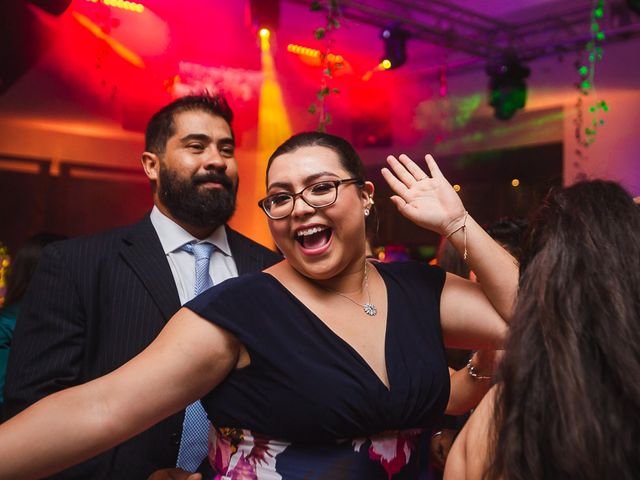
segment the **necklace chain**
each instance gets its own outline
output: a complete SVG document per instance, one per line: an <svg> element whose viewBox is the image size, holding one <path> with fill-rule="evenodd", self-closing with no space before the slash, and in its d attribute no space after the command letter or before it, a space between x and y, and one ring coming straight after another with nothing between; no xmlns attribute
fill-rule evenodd
<svg viewBox="0 0 640 480"><path fill-rule="evenodd" d="M367 293L368 302L364 304L360 304L345 294L327 287L322 287L331 293L334 293L345 298L363 309L364 313L370 316L375 316L377 313L377 309L375 305L371 302L371 298L368 283L368 263L365 259L364 275L363 282L363 288Z"/></svg>

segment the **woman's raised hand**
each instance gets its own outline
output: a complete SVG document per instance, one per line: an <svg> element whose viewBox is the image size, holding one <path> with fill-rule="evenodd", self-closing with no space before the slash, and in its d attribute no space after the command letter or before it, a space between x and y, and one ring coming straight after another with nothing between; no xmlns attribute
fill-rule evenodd
<svg viewBox="0 0 640 480"><path fill-rule="evenodd" d="M466 211L458 195L439 169L433 157L429 154L424 157L431 177L406 155L402 154L397 158L391 155L387 157L389 168L382 168L383 176L395 194L391 199L402 215L418 225L445 236L453 232L464 223Z"/></svg>

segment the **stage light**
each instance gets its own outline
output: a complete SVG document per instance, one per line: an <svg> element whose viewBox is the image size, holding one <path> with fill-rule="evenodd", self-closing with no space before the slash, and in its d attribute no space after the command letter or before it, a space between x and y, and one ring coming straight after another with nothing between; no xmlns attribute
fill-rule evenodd
<svg viewBox="0 0 640 480"><path fill-rule="evenodd" d="M318 50L294 44L288 44L287 49L288 52L299 56L300 57L305 57L309 60L315 65L320 65L322 53ZM340 64L345 65L345 60L343 56L338 54L329 53L326 57L327 62L333 65Z"/></svg>
<svg viewBox="0 0 640 480"><path fill-rule="evenodd" d="M530 75L530 69L520 63L515 54L511 52L503 55L496 60L490 62L486 67L486 71L490 77L489 90L489 104L495 108L495 117L501 120L507 120L513 117L517 110L524 108L526 101L527 90L525 79Z"/></svg>
<svg viewBox="0 0 640 480"><path fill-rule="evenodd" d="M513 180L512 178L511 185L514 187L518 187L520 184L520 180L516 178L514 178Z"/></svg>
<svg viewBox="0 0 640 480"><path fill-rule="evenodd" d="M390 66L382 68L389 69L394 69L403 65L407 61L406 48L406 41L409 37L409 33L396 26L384 28L381 33L381 37L383 41L384 51L384 55L380 62L383 64L387 64Z"/></svg>
<svg viewBox="0 0 640 480"><path fill-rule="evenodd" d="M259 34L261 38L265 39L269 39L271 34L270 30L266 28L262 28L259 30Z"/></svg>
<svg viewBox="0 0 640 480"><path fill-rule="evenodd" d="M277 31L279 25L280 7L280 0L249 0L249 7L250 23L256 30L267 29L272 33Z"/></svg>
<svg viewBox="0 0 640 480"><path fill-rule="evenodd" d="M381 69L387 70L391 68L392 64L391 63L388 59L384 59L380 64Z"/></svg>
<svg viewBox="0 0 640 480"><path fill-rule="evenodd" d="M458 184L454 184L453 187L454 191L459 192L461 190L461 186Z"/></svg>
<svg viewBox="0 0 640 480"><path fill-rule="evenodd" d="M144 13L144 5L135 2L124 0L86 0L87 2L92 3L102 3L106 6L117 8L138 13Z"/></svg>

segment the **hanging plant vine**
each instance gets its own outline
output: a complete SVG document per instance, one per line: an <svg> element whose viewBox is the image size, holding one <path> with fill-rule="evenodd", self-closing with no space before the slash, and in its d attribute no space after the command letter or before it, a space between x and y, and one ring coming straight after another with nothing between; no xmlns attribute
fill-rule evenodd
<svg viewBox="0 0 640 480"><path fill-rule="evenodd" d="M311 1L310 9L315 12L324 11L326 21L325 25L314 30L314 36L316 40L324 40L324 48L321 52L320 57L320 62L322 73L320 88L316 93L316 99L308 108L308 112L314 115L318 114L318 131L325 132L327 125L331 125L332 119L328 106L328 98L332 95L336 95L340 93L339 89L332 87L335 70L343 67L342 61L332 53L334 42L333 34L340 26L341 13L338 0Z"/></svg>
<svg viewBox="0 0 640 480"><path fill-rule="evenodd" d="M578 91L578 98L575 106L576 114L574 121L576 142L578 146L575 152L579 160L586 156L581 149L587 148L595 142L597 131L605 122L603 115L610 109L605 101L597 98L595 79L596 63L602 60L603 51L601 46L605 38L605 34L601 27L601 23L604 16L604 0L594 0L591 16L591 22L590 26L591 36L585 47L584 52L587 56L587 61L577 61L576 66L579 76L579 81L575 84ZM589 96L592 103L589 107L589 114L586 119L583 110L585 102Z"/></svg>

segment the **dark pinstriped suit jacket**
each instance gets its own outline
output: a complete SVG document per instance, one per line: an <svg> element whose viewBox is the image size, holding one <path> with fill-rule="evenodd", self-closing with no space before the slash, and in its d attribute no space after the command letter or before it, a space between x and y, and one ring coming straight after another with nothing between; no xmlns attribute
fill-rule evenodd
<svg viewBox="0 0 640 480"><path fill-rule="evenodd" d="M39 399L63 388L85 382L114 370L143 350L157 335L168 320L180 307L179 297L170 268L155 230L148 216L138 223L92 236L68 240L51 245L45 250L22 304L13 339L7 375L4 412L5 418L11 417ZM175 467L184 413L169 418L133 439L83 464L53 477L69 479L144 479L156 469ZM239 274L261 270L281 260L278 255L227 227L228 240Z"/></svg>

